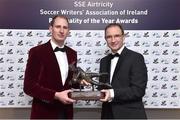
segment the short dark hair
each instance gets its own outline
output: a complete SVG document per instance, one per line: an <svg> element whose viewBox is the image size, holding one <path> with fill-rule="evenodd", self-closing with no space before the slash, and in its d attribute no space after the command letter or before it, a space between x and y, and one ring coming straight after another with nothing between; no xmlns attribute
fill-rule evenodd
<svg viewBox="0 0 180 120"><path fill-rule="evenodd" d="M105 35L106 37L106 32L108 28L116 26L120 28L123 36L124 34L124 30L121 24L117 23L112 23L108 24L105 28Z"/></svg>
<svg viewBox="0 0 180 120"><path fill-rule="evenodd" d="M55 21L55 19L59 17L60 18L62 18L66 20L69 26L69 22L68 18L62 15L57 15L53 17L51 22L50 23L51 26L53 26Z"/></svg>

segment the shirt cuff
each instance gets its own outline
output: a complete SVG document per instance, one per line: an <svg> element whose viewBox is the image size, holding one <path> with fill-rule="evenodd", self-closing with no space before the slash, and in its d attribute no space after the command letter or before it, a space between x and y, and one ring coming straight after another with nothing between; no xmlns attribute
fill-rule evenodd
<svg viewBox="0 0 180 120"><path fill-rule="evenodd" d="M110 93L110 100L107 102L111 102L114 97L114 90L113 89L109 89Z"/></svg>

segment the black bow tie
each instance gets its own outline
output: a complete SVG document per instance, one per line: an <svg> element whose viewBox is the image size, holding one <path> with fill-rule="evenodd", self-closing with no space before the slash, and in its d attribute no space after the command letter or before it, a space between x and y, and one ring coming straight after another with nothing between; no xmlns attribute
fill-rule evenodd
<svg viewBox="0 0 180 120"><path fill-rule="evenodd" d="M115 57L120 57L120 54L118 53L114 53L116 54L110 54L111 59L113 59Z"/></svg>
<svg viewBox="0 0 180 120"><path fill-rule="evenodd" d="M65 47L61 48L57 47L54 49L54 52L61 51L61 52L65 52L66 51Z"/></svg>

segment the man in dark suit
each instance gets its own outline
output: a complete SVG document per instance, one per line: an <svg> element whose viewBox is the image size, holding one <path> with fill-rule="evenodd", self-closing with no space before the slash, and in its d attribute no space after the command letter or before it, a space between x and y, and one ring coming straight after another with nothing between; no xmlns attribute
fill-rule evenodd
<svg viewBox="0 0 180 120"><path fill-rule="evenodd" d="M69 83L72 77L72 71L69 70L69 64L76 64L77 60L77 54L74 50L69 47L64 45L65 40L69 33L69 26L68 19L63 16L55 16L52 20L50 24L49 29L52 34L51 40L44 44L37 46L29 50L29 56L27 64L25 73L24 86L24 92L29 95L33 97L33 100L31 114L31 119L39 119L37 118L46 119L55 119L59 118L64 119L73 119L73 106L74 100L68 97L68 92L72 92L71 87L72 87Z"/></svg>
<svg viewBox="0 0 180 120"><path fill-rule="evenodd" d="M108 47L111 49L112 53L108 55L101 59L100 66L100 72L105 72L109 73L109 77L106 79L100 79L100 82L109 83L111 83L112 87L112 89L106 89L100 88L102 89L101 91L105 93L105 98L101 99L102 103L103 101L102 107L102 111L101 118L104 119L109 119L107 118L116 119L146 119L146 115L142 100L143 95L144 97L147 81L147 69L144 60L143 56L141 54L128 49L124 46L124 42L125 38L124 31L121 25L116 23L113 23L106 26L105 31L105 38L107 42Z"/></svg>

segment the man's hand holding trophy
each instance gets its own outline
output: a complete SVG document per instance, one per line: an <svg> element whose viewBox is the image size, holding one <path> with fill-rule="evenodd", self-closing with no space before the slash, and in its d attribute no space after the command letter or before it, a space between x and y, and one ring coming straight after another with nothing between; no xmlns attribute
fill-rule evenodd
<svg viewBox="0 0 180 120"><path fill-rule="evenodd" d="M108 76L108 74L106 73L86 73L83 69L79 67L75 67L74 65L70 65L69 67L72 72L73 70L73 78L70 83L70 84L74 84L79 83L79 84L84 86L86 85L90 85L92 86L92 90L90 91L82 91L81 86L80 89L78 91L74 91L69 94L69 95L72 99L79 100L99 100L105 97L105 94L100 91L96 90L95 90L94 86L101 87L109 89L112 88L110 84L106 83L103 83L93 80L93 78L97 78L98 76L98 78L104 76Z"/></svg>

